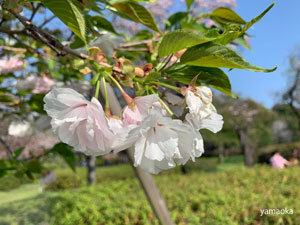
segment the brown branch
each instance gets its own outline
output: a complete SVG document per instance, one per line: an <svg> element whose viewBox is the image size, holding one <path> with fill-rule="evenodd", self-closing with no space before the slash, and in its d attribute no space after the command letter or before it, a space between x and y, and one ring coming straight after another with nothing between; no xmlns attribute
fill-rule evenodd
<svg viewBox="0 0 300 225"><path fill-rule="evenodd" d="M135 42L122 44L120 47L125 48L132 47L145 44L147 45L148 44L152 41L150 40L143 40L141 41Z"/></svg>
<svg viewBox="0 0 300 225"><path fill-rule="evenodd" d="M33 10L32 8L32 13L30 18L29 21L32 21L38 10L42 5L40 3L35 7L34 8L34 3L31 3Z"/></svg>
<svg viewBox="0 0 300 225"><path fill-rule="evenodd" d="M51 21L57 16L53 15L51 17L47 19L40 25L39 24L39 28L41 28Z"/></svg>
<svg viewBox="0 0 300 225"><path fill-rule="evenodd" d="M13 154L12 151L7 143L0 137L0 144L1 142L4 146L6 150L7 155L11 160L13 158Z"/></svg>
<svg viewBox="0 0 300 225"><path fill-rule="evenodd" d="M145 48L125 48L119 47L121 48L116 48L115 50L127 51L136 52L149 52L149 49Z"/></svg>
<svg viewBox="0 0 300 225"><path fill-rule="evenodd" d="M4 33L10 35L15 35L15 34L19 35L20 34L25 35L26 33L26 31L24 30L7 30L3 28L0 28L0 33Z"/></svg>
<svg viewBox="0 0 300 225"><path fill-rule="evenodd" d="M21 31L15 32L11 32L6 30L2 33L5 33L13 35L19 33L29 36L42 43L48 46L60 56L64 56L68 54L70 54L79 58L84 59L89 59L89 56L85 54L81 53L78 52L68 47L63 45L56 39L49 34L44 31L40 28L31 23L31 22L24 17L16 13L12 10L8 9L5 9L8 11L12 14L22 23L25 28L26 29ZM145 44L149 43L152 40L146 40L138 42L124 44L119 47L125 48L138 45ZM101 65L105 67L112 67L112 66L106 63L98 63ZM115 72L120 73L123 72L119 70L114 68L113 71ZM145 51L147 50L145 49L141 49Z"/></svg>
<svg viewBox="0 0 300 225"><path fill-rule="evenodd" d="M8 51L19 52L23 53L27 51L27 49L23 48L18 48L7 46L0 46L0 49L7 50Z"/></svg>

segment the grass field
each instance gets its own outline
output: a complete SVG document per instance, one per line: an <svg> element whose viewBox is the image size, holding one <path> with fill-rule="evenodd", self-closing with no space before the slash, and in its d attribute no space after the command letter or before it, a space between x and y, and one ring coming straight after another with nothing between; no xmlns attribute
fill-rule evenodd
<svg viewBox="0 0 300 225"><path fill-rule="evenodd" d="M241 157L227 158L224 164L217 164L217 159L213 158L207 159L203 158L194 163L187 166L188 174L182 175L179 168L172 170L154 177L166 201L172 217L176 224L261 224L297 224L300 220L300 168L293 167L282 170L278 170L265 166L257 166L251 169L245 168L242 164ZM95 225L140 224L158 224L131 167L126 164L114 166L97 168L97 184L93 187L85 187L85 168L79 168L75 176L82 181L77 188L57 191L40 191L38 184L26 184L17 189L7 192L0 192L0 225L30 224L35 225L44 225L48 224L59 225L76 225L91 224ZM266 215L260 216L260 209L293 209L293 214L285 215ZM69 169L56 169L58 176L74 176Z"/></svg>

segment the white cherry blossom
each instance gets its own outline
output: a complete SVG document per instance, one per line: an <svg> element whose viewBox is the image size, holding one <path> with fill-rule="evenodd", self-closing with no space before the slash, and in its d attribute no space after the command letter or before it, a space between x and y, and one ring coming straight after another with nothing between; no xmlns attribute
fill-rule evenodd
<svg viewBox="0 0 300 225"><path fill-rule="evenodd" d="M211 90L207 87L203 86L199 86L197 87L188 87L186 90L186 102L189 112L186 116L186 120L197 130L206 128L210 130L215 133L221 130L223 125L223 117L219 114L217 112L212 102L212 94Z"/></svg>
<svg viewBox="0 0 300 225"><path fill-rule="evenodd" d="M44 109L52 119L51 124L54 132L62 142L74 147L75 150L82 152L88 155L102 155L111 152L111 147L115 137L111 130L109 129L105 115L102 107L97 99L93 98L91 102L87 101L80 93L68 88L55 88L45 96L44 101L45 102Z"/></svg>
<svg viewBox="0 0 300 225"><path fill-rule="evenodd" d="M142 120L140 126L129 132L128 139L135 140L135 152L134 157L135 159L134 166L139 166L146 171L150 173L156 174L163 170L175 167L176 163L181 165L186 163L190 159L194 160L195 157L199 157L204 152L203 145L203 140L199 132L195 131L189 124L185 124L178 120L174 120L169 117L164 117L160 110L151 110L148 116Z"/></svg>

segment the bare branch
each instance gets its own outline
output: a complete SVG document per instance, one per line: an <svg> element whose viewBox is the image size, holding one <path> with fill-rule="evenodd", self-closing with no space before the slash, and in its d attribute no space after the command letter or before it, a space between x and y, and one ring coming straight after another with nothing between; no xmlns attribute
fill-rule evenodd
<svg viewBox="0 0 300 225"><path fill-rule="evenodd" d="M32 13L30 18L29 21L32 21L37 12L42 5L40 3L35 7L34 8L34 3L31 3L32 7Z"/></svg>
<svg viewBox="0 0 300 225"><path fill-rule="evenodd" d="M2 28L0 28L0 33L4 33L10 35L15 35L13 34L21 35L19 34L25 35L26 33L26 31L24 30L9 30Z"/></svg>
<svg viewBox="0 0 300 225"><path fill-rule="evenodd" d="M0 144L1 142L4 146L6 150L7 156L12 159L13 158L13 154L12 151L7 143L0 137Z"/></svg>
<svg viewBox="0 0 300 225"><path fill-rule="evenodd" d="M1 49L9 51L13 51L16 52L23 53L27 51L27 49L23 48L18 48L7 46L0 46L0 50Z"/></svg>
<svg viewBox="0 0 300 225"><path fill-rule="evenodd" d="M52 16L44 21L39 27L40 28L41 28L51 21L57 16L53 15Z"/></svg>

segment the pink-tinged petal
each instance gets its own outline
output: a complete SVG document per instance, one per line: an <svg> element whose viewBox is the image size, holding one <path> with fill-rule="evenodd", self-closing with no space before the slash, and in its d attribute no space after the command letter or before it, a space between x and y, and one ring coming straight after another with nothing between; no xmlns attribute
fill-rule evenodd
<svg viewBox="0 0 300 225"><path fill-rule="evenodd" d="M135 124L139 124L139 123L142 119L142 115L137 107L136 106L135 110L130 109L128 106L126 106L123 112L123 121L125 125Z"/></svg>
<svg viewBox="0 0 300 225"><path fill-rule="evenodd" d="M134 102L133 106L127 106L124 108L123 115L123 121L125 125L133 124L137 124L138 125L142 120L142 119L148 115L151 108L156 107L155 103L161 104L158 101L158 95L156 94L152 95L145 96L134 98Z"/></svg>
<svg viewBox="0 0 300 225"><path fill-rule="evenodd" d="M159 101L158 96L157 94L152 94L154 95L149 95L141 97L137 97L135 101L136 102L136 106L141 114L141 115L145 116L148 115L150 109L154 103Z"/></svg>
<svg viewBox="0 0 300 225"><path fill-rule="evenodd" d="M94 98L91 102L85 100L83 96L72 89L64 88L55 88L44 97L45 104L44 108L52 119L51 123L54 132L58 135L62 142L66 143L74 147L75 150L80 151L88 155L101 155L109 153L112 149L112 145L115 139L115 136L109 128L103 109L98 100Z"/></svg>

